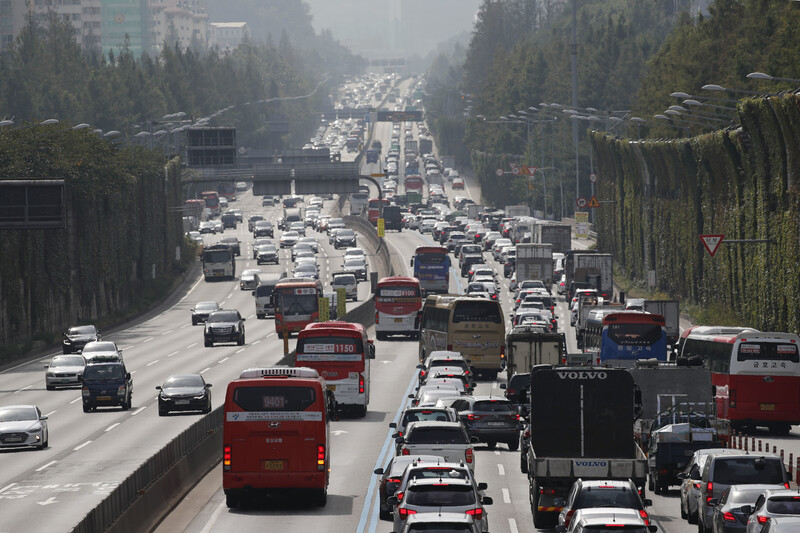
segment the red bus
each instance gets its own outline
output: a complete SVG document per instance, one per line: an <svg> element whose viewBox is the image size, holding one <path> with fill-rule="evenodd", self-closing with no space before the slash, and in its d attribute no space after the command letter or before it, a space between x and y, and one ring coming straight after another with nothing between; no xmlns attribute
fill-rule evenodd
<svg viewBox="0 0 800 533"><path fill-rule="evenodd" d="M335 321L307 325L299 334L296 349L296 365L315 369L326 381L329 390L333 391L337 406L352 410L361 417L366 416L370 393L370 361L375 355L374 344L368 339L366 330L361 324Z"/></svg>
<svg viewBox="0 0 800 533"><path fill-rule="evenodd" d="M329 420L334 414L335 405L324 380L314 369L284 367L252 368L243 371L238 378L228 383L223 414L223 486L227 507L236 507L254 493L298 489L310 490L315 504L321 506L326 504L330 472L329 439Z"/></svg>
<svg viewBox="0 0 800 533"><path fill-rule="evenodd" d="M375 330L377 339L382 340L391 335L407 335L414 339L419 339L419 322L422 306L422 291L419 279L412 277L395 276L379 279L374 297L375 313Z"/></svg>
<svg viewBox="0 0 800 533"><path fill-rule="evenodd" d="M378 198L373 198L368 201L368 221L377 227L377 221L381 214L382 208L390 205L390 201L385 198L380 199Z"/></svg>
<svg viewBox="0 0 800 533"><path fill-rule="evenodd" d="M700 326L684 330L680 344L680 357L700 357L712 374L718 418L729 420L732 428L743 428L752 429L757 426L766 426L773 433L788 434L791 425L800 424L800 336L791 333L763 332L748 328L735 328Z"/></svg>
<svg viewBox="0 0 800 533"><path fill-rule="evenodd" d="M404 186L409 204L418 204L422 203L423 191L425 185L424 180L421 175L410 175L405 178Z"/></svg>
<svg viewBox="0 0 800 533"><path fill-rule="evenodd" d="M319 321L319 300L323 295L323 286L320 280L294 278L284 278L277 283L274 290L275 308L275 325L277 334L282 337L285 331L289 333L299 332L309 324Z"/></svg>
<svg viewBox="0 0 800 533"><path fill-rule="evenodd" d="M203 191L200 195L203 200L205 200L205 206L210 212L210 216L214 217L220 215L220 209L219 196L218 192L214 191Z"/></svg>

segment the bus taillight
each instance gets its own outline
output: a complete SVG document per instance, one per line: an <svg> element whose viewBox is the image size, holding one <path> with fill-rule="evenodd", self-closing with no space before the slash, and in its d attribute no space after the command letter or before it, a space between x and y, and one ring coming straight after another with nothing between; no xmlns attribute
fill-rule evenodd
<svg viewBox="0 0 800 533"><path fill-rule="evenodd" d="M317 470L324 470L325 464L325 445L317 445Z"/></svg>
<svg viewBox="0 0 800 533"><path fill-rule="evenodd" d="M736 408L737 400L737 394L735 389L731 389L729 392L729 407L732 408Z"/></svg>
<svg viewBox="0 0 800 533"><path fill-rule="evenodd" d="M364 394L365 392L365 382L363 374L359 374L359 394Z"/></svg>
<svg viewBox="0 0 800 533"><path fill-rule="evenodd" d="M228 471L231 470L231 459L232 455L231 452L231 445L225 445L223 451L224 449L223 458L223 464L224 470Z"/></svg>
<svg viewBox="0 0 800 533"><path fill-rule="evenodd" d="M505 359L505 344L501 344L500 351L500 360Z"/></svg>

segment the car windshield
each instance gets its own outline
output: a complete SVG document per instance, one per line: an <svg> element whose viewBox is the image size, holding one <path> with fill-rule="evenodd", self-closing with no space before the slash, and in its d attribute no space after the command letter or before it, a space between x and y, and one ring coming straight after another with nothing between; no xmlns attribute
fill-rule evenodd
<svg viewBox="0 0 800 533"><path fill-rule="evenodd" d="M466 506L475 504L476 500L475 493L471 485L449 485L446 483L439 483L435 485L426 485L415 487L410 487L407 491L406 501L408 505L437 507L442 506Z"/></svg>
<svg viewBox="0 0 800 533"><path fill-rule="evenodd" d="M55 358L51 361L50 366L52 368L60 367L64 367L85 366L85 361L82 356L60 356Z"/></svg>
<svg viewBox="0 0 800 533"><path fill-rule="evenodd" d="M296 265L295 270L297 272L314 272L316 271L316 267L314 263L308 262L303 262Z"/></svg>
<svg viewBox="0 0 800 533"><path fill-rule="evenodd" d="M106 365L93 365L91 364L86 366L84 373L84 378L86 381L99 380L121 380L124 376L124 369L120 364Z"/></svg>
<svg viewBox="0 0 800 533"><path fill-rule="evenodd" d="M282 238L295 238L299 237L299 233L296 231L286 231L282 236Z"/></svg>
<svg viewBox="0 0 800 533"><path fill-rule="evenodd" d="M407 426L410 422L423 421L451 421L446 412L442 410L425 410L423 411L414 411L405 413L402 420L402 426Z"/></svg>
<svg viewBox="0 0 800 533"><path fill-rule="evenodd" d="M338 238L351 238L355 235L353 231L354 230L347 229L343 229L339 231L336 234Z"/></svg>
<svg viewBox="0 0 800 533"><path fill-rule="evenodd" d="M434 479L438 478L457 479L469 479L468 469L466 468L461 469L442 466L428 466L428 467L412 469L409 473L409 480L416 479Z"/></svg>
<svg viewBox="0 0 800 533"><path fill-rule="evenodd" d="M364 266L364 264L363 260L359 259L349 259L345 261L345 267L353 267L360 268Z"/></svg>
<svg viewBox="0 0 800 533"><path fill-rule="evenodd" d="M342 285L351 285L356 283L355 277L352 275L337 275L333 277L333 284Z"/></svg>
<svg viewBox="0 0 800 533"><path fill-rule="evenodd" d="M272 252L277 251L276 245L272 244L263 244L258 247L258 251L266 253L267 252Z"/></svg>
<svg viewBox="0 0 800 533"><path fill-rule="evenodd" d="M38 416L34 407L26 406L22 406L18 407L13 407L0 409L0 422L10 422L21 421L38 420Z"/></svg>
<svg viewBox="0 0 800 533"><path fill-rule="evenodd" d="M768 513L781 514L800 515L800 497L796 496L774 496L767 500L767 509Z"/></svg>
<svg viewBox="0 0 800 533"><path fill-rule="evenodd" d="M163 388L193 387L204 387L204 379L199 375L179 375L169 377L164 383Z"/></svg>
<svg viewBox="0 0 800 533"><path fill-rule="evenodd" d="M94 326L78 326L70 328L68 334L71 335L92 335L96 334L96 330Z"/></svg>
<svg viewBox="0 0 800 533"><path fill-rule="evenodd" d="M208 321L209 323L224 322L237 322L239 319L237 312L227 311L229 312L216 312L210 315Z"/></svg>
<svg viewBox="0 0 800 533"><path fill-rule="evenodd" d="M407 442L411 444L469 444L463 431L459 428L443 428L435 427L433 428L418 428L409 435Z"/></svg>
<svg viewBox="0 0 800 533"><path fill-rule="evenodd" d="M111 351L113 352L117 351L116 345L112 342L91 342L84 347L83 353L103 352L107 352Z"/></svg>

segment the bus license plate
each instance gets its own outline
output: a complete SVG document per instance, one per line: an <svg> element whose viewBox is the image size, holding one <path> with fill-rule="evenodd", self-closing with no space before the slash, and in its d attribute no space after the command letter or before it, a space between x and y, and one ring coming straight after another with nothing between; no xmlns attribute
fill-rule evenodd
<svg viewBox="0 0 800 533"><path fill-rule="evenodd" d="M284 470L284 466L285 460L263 460L263 469L272 471L279 470Z"/></svg>
<svg viewBox="0 0 800 533"><path fill-rule="evenodd" d="M763 411L774 411L775 409L775 404L773 403L761 403L759 408Z"/></svg>
<svg viewBox="0 0 800 533"><path fill-rule="evenodd" d="M403 319L401 318L394 318L394 322L397 323L402 323L403 321Z"/></svg>

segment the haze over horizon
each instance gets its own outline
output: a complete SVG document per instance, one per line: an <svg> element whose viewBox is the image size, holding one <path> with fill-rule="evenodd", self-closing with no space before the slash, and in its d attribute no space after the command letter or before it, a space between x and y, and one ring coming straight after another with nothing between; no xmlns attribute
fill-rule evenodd
<svg viewBox="0 0 800 533"><path fill-rule="evenodd" d="M327 0L304 0L310 7L314 28L318 31L325 28L330 29L334 37L354 52L368 58L385 57L409 57L417 54L423 56L436 49L439 44L463 32L471 32L474 26L475 14L483 0L338 0L334 2Z"/></svg>

